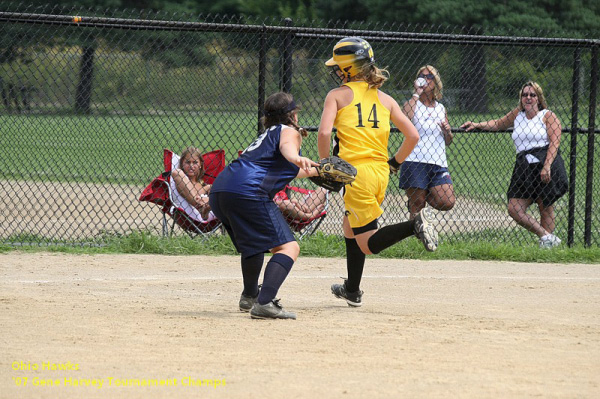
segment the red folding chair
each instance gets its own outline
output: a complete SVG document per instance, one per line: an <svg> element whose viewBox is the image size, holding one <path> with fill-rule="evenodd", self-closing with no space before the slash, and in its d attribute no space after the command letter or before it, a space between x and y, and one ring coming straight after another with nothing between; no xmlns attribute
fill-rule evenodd
<svg viewBox="0 0 600 399"><path fill-rule="evenodd" d="M221 225L220 221L210 212L209 216L205 221L198 210L192 206L179 194L171 177L172 170L178 167L179 157L170 150L164 149L163 158L164 172L153 180L142 192L139 200L155 203L162 207L163 217L163 236L172 235L176 223L192 238L199 235L205 237L218 230ZM205 170L204 181L209 184L213 183L215 179L225 166L225 150L214 150L203 155ZM173 220L170 231L166 216L170 216Z"/></svg>
<svg viewBox="0 0 600 399"><path fill-rule="evenodd" d="M307 219L297 219L291 216L285 216L287 223L300 240L313 234L318 228L324 219L326 217L329 199L329 193L326 192L324 200L324 209L317 215ZM294 197L307 198L314 194L316 190L313 190L287 185L285 189L277 193L274 198L275 202L283 200L288 200Z"/></svg>

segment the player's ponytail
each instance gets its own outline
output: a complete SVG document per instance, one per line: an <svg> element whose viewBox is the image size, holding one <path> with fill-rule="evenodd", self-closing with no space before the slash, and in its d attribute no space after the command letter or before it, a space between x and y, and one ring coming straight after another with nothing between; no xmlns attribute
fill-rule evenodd
<svg viewBox="0 0 600 399"><path fill-rule="evenodd" d="M355 80L364 80L369 84L369 88L374 88L379 89L389 78L389 72L385 69L378 68L377 66L372 63L367 63L362 66L360 73Z"/></svg>

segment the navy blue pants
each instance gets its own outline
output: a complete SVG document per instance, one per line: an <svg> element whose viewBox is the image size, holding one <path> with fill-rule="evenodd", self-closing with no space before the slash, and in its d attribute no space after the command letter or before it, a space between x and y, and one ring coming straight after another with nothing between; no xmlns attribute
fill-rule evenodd
<svg viewBox="0 0 600 399"><path fill-rule="evenodd" d="M273 248L295 240L294 236L277 205L272 200L264 199L251 199L227 192L210 193L209 203L214 214L223 224L231 238L236 249L245 258L261 253L266 252Z"/></svg>

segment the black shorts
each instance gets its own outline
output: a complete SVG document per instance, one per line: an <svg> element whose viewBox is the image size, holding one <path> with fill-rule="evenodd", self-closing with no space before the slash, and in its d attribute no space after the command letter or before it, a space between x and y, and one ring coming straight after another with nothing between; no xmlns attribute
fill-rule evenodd
<svg viewBox="0 0 600 399"><path fill-rule="evenodd" d="M517 156L510 183L507 193L508 201L512 198L519 199L529 199L535 202L541 200L544 206L547 207L553 204L568 191L568 180L563 160L559 151L551 167L551 180L548 184L541 181L541 173L546 156L548 147L543 147L521 152ZM527 160L527 154L535 157L539 162L531 163Z"/></svg>
<svg viewBox="0 0 600 399"><path fill-rule="evenodd" d="M214 214L223 224L231 238L236 249L245 258L261 253L268 252L273 248L295 240L294 236L277 205L271 200L258 200L241 197L234 193L224 192L210 193L209 202Z"/></svg>

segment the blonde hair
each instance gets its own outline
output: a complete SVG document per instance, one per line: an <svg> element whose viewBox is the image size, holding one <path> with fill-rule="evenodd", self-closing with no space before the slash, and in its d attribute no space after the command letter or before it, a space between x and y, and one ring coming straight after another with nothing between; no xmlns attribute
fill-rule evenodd
<svg viewBox="0 0 600 399"><path fill-rule="evenodd" d="M369 84L369 88L374 88L379 89L389 78L389 72L385 68L381 69L372 63L366 63L362 65L360 71L353 80L363 80Z"/></svg>
<svg viewBox="0 0 600 399"><path fill-rule="evenodd" d="M416 75L416 79L425 69L428 69L434 76L435 85L434 90L434 96L437 101L441 100L443 96L443 84L439 73L437 69L430 65L426 65L419 68L419 69Z"/></svg>
<svg viewBox="0 0 600 399"><path fill-rule="evenodd" d="M521 88L519 92L519 108L522 112L524 109L522 99L523 99L522 94L525 88L528 87L532 87L537 96L538 105L540 110L547 109L547 105L543 91L540 85L533 81L527 81Z"/></svg>
<svg viewBox="0 0 600 399"><path fill-rule="evenodd" d="M201 151L195 147L191 146L184 149L181 154L179 162L179 168L183 170L182 165L186 158L191 157L198 157L200 161L201 166L197 175L196 178L198 182L203 183L203 179L205 172L205 166L203 157Z"/></svg>

